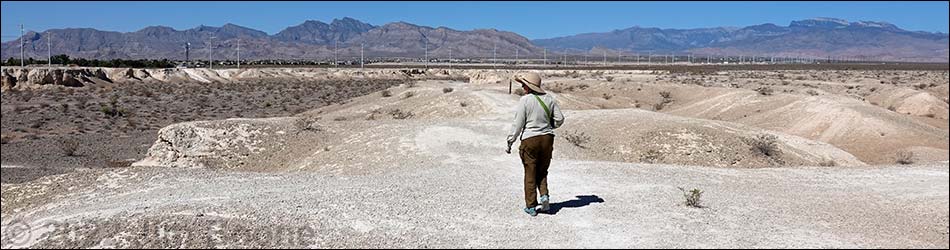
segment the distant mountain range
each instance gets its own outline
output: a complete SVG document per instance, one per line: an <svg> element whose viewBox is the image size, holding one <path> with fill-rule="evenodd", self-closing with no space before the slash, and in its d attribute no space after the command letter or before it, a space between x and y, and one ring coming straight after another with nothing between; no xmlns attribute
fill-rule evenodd
<svg viewBox="0 0 950 250"><path fill-rule="evenodd" d="M232 24L217 27L203 26L182 30L161 26L153 26L127 33L81 28L53 29L42 32L29 32L24 35L26 56L44 59L47 53L47 40L51 35L52 53L92 59L130 59L149 58L185 59L185 45L190 43L190 59L207 61L210 46L214 48L212 56L215 60L236 59L239 51L241 59L351 59L359 57L361 44L366 56L423 58L427 47L430 58L491 58L494 52L499 58L541 57L545 47L553 59L553 53L579 54L605 51L631 53L722 55L788 56L821 58L843 57L901 61L948 62L948 35L943 33L914 32L903 30L891 24L882 22L852 22L830 18L818 18L791 22L789 26L766 24L737 28L664 29L635 27L603 33L589 33L557 38L531 40L515 33L490 29L463 31L442 27L435 28L399 22L376 26L351 18L341 18L328 24L318 21L306 21L300 25L289 27L273 35L260 31ZM0 58L19 57L19 40L3 42Z"/></svg>
<svg viewBox="0 0 950 250"><path fill-rule="evenodd" d="M861 59L934 62L948 62L948 35L943 33L915 32L903 30L892 24L881 22L849 22L845 20L830 18L817 18L792 22L788 27L771 24L766 24L737 28L665 29L635 27L603 33L589 33L557 38L532 40L535 45L562 50L590 50L598 48L625 51L634 51L644 53L692 53L701 55L762 56L781 56L823 58L830 57L845 57Z"/></svg>

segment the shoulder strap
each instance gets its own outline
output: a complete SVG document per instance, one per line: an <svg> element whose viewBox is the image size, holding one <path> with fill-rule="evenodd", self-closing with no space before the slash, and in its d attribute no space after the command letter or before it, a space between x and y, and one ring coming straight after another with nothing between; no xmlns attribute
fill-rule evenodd
<svg viewBox="0 0 950 250"><path fill-rule="evenodd" d="M554 127L553 120L553 114L549 109L545 103L541 100L541 98L536 95L533 95L535 98L539 103L544 110L547 117L548 118L549 126Z"/></svg>

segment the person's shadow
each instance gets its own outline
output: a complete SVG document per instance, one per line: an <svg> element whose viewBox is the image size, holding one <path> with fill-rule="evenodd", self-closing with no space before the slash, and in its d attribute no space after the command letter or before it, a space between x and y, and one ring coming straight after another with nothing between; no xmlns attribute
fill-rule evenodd
<svg viewBox="0 0 950 250"><path fill-rule="evenodd" d="M555 215L563 208L578 208L587 206L593 203L604 203L605 201L599 197L595 195L583 195L581 196L576 196L576 199L557 203L551 203L549 211L539 213L551 215Z"/></svg>

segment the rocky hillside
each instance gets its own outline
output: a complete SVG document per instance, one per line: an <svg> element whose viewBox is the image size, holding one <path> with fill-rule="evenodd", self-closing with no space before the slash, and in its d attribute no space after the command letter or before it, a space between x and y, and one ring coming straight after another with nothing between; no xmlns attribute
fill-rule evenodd
<svg viewBox="0 0 950 250"><path fill-rule="evenodd" d="M445 58L449 56L456 57L485 57L491 55L493 46L497 46L498 55L513 54L517 48L521 54L540 55L542 49L535 46L526 38L514 33L489 29L462 31L441 27L435 28L399 22L376 26L350 18L335 19L329 24L311 20L296 26L289 27L273 35L269 35L264 32L233 24L227 24L221 27L201 26L183 31L163 26L152 26L133 32L122 33L85 28L54 29L42 32L28 32L24 36L27 58L45 58L47 54L47 43L52 39L52 54L65 54L75 58L100 59L185 59L185 47L190 45L190 59L207 60L211 48L215 48L211 56L216 60L236 60L239 45L242 59L304 59L321 60L336 57L340 60L358 58L360 54L360 46L364 44L364 53L369 56L406 57L423 57L427 42L430 56ZM19 57L19 40L4 42L0 58Z"/></svg>
<svg viewBox="0 0 950 250"><path fill-rule="evenodd" d="M791 22L789 26L780 26L773 24L766 24L737 28L665 29L636 27L600 33L589 33L557 38L532 40L537 45L557 50L592 50L596 48L604 48L627 51L663 53L687 53L721 55L732 55L781 56L823 58L832 57L848 57L856 59L934 62L948 62L948 35L943 33L914 32L901 29L890 23L865 21L853 22L830 18L817 18Z"/></svg>
<svg viewBox="0 0 950 250"><path fill-rule="evenodd" d="M75 58L102 59L185 59L185 47L190 43L191 59L207 60L209 54L216 60L236 60L239 46L242 59L297 59L322 60L336 57L341 60L359 58L361 45L367 57L400 57L423 58L427 47L431 58L489 58L495 52L499 58L529 57L540 58L544 48L561 53L579 54L592 52L599 54L603 50L645 53L685 53L734 56L741 55L825 58L829 57L859 59L928 62L947 62L950 55L948 34L906 31L890 23L865 21L855 22L829 18L819 18L791 22L789 26L766 24L737 28L722 27L690 29L666 29L637 27L600 33L588 33L565 37L531 40L515 33L490 29L462 31L444 27L427 27L404 22L397 22L376 26L351 18L341 18L328 23L310 20L271 35L264 32L229 23L221 27L202 26L184 30L161 26L147 27L137 31L124 33L84 28L55 29L24 34L27 58L46 58L47 42L52 41L52 54L65 54ZM19 57L19 40L3 42L0 58Z"/></svg>

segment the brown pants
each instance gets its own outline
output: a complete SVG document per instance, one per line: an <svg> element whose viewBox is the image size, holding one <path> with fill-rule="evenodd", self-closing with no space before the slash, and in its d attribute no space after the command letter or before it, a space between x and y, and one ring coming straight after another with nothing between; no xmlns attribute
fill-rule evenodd
<svg viewBox="0 0 950 250"><path fill-rule="evenodd" d="M526 207L531 208L538 205L538 195L536 191L540 191L540 195L544 196L549 194L547 182L547 177L552 155L554 140L554 135L543 135L526 139L521 142L519 149L525 172L524 185Z"/></svg>

